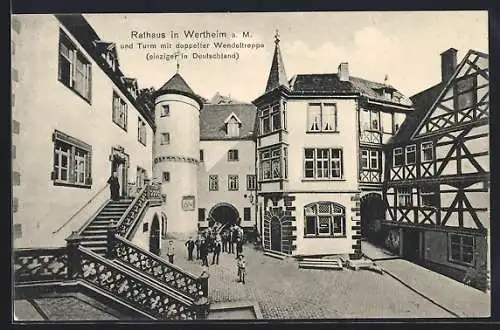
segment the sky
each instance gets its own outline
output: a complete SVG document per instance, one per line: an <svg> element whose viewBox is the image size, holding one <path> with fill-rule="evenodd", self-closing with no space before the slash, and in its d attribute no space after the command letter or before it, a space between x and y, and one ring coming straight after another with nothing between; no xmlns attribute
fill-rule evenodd
<svg viewBox="0 0 500 330"><path fill-rule="evenodd" d="M196 93L208 99L218 92L241 101L252 101L264 92L275 46L273 37L279 29L280 45L288 80L295 74L312 73L336 73L340 62L348 62L350 75L380 82L388 75L388 82L407 96L411 96L441 81L440 53L450 48L458 49L458 62L472 49L488 53L488 15L486 11L440 11L414 12L305 12L283 13L216 13L168 14L84 14L86 18L96 31L102 40L116 42L121 70L128 76L138 78L139 88L150 87L159 88L176 73L176 61L146 60L146 53L174 53L177 49L137 49L137 44L131 49L123 49L120 45L141 42L158 44L168 42L194 43L198 41L212 45L214 41L241 42L263 44L263 49L238 49L239 60L206 60L192 59L191 51L180 50L189 57L179 60L179 72ZM210 31L224 31L237 37L229 39L187 39L183 37L183 30ZM173 30L180 33L180 39L132 39L132 31L143 32L168 33ZM194 50L198 53L217 52L211 45L208 50ZM241 32L250 32L252 38L244 38ZM233 53L233 49L223 51Z"/></svg>

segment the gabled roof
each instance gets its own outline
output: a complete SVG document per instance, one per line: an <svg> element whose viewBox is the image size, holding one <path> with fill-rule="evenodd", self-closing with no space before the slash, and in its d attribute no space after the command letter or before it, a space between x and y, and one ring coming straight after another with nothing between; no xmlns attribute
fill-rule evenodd
<svg viewBox="0 0 500 330"><path fill-rule="evenodd" d="M410 97L411 101L412 101L414 106L414 110L409 114L406 117L398 131L394 136L390 138L387 144L399 143L408 140L418 124L422 119L425 115L427 110L433 104L437 97L440 93L444 86L444 83L439 83L415 95Z"/></svg>
<svg viewBox="0 0 500 330"><path fill-rule="evenodd" d="M225 125L226 124L232 119L230 118L235 118L236 121L241 125L242 123L240 119L238 117L233 111L224 121Z"/></svg>
<svg viewBox="0 0 500 330"><path fill-rule="evenodd" d="M357 77L350 76L348 81L341 81L337 74L331 73L325 74L297 74L290 82L291 94L318 94L325 95L332 94L361 95L373 100L393 103L404 106L411 107L412 103L410 99L405 96L391 85L387 85ZM390 101L380 92L385 89L393 92L393 97Z"/></svg>
<svg viewBox="0 0 500 330"><path fill-rule="evenodd" d="M182 76L178 73L177 73L169 79L164 85L155 92L156 96L169 93L178 94L184 95L192 98L198 102L200 106L200 110L203 106L203 100L191 89Z"/></svg>
<svg viewBox="0 0 500 330"><path fill-rule="evenodd" d="M234 103L230 104L205 104L204 110L200 112L200 136L201 140L216 140L253 139L256 116L257 111L255 106L250 103ZM225 120L234 114L241 121L240 134L238 138L231 137L227 137L226 130Z"/></svg>
<svg viewBox="0 0 500 330"><path fill-rule="evenodd" d="M279 45L279 39L276 34L275 48L271 67L267 82L265 91L266 93L272 90L281 86L285 86L288 87L288 80L286 74L282 57Z"/></svg>
<svg viewBox="0 0 500 330"><path fill-rule="evenodd" d="M469 51L458 66L456 68L453 74L448 81L441 82L423 91L416 94L410 98L414 104L415 110L407 116L396 135L389 139L388 144L394 144L404 142L410 140L426 117L431 113L437 103L442 97L442 96L453 82L460 71L466 63L471 54L475 54L483 57L487 57L487 55L470 49Z"/></svg>

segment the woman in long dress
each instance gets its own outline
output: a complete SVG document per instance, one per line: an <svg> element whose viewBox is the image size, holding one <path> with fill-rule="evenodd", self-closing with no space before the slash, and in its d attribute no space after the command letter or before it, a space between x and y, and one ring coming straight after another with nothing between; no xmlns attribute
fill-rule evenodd
<svg viewBox="0 0 500 330"><path fill-rule="evenodd" d="M120 199L120 195L119 190L120 192L120 186L117 175L117 172L113 172L113 175L108 179L107 183L108 183L110 187L111 199L115 201L117 201Z"/></svg>

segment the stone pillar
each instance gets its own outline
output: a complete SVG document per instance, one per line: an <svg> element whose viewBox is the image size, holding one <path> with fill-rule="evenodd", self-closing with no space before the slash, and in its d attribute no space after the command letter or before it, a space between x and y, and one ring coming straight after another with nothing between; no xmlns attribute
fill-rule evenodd
<svg viewBox="0 0 500 330"><path fill-rule="evenodd" d="M71 235L66 239L67 243L67 254L68 258L67 262L68 272L68 279L76 279L81 272L81 255L78 249L81 242L81 238L76 231L73 231Z"/></svg>

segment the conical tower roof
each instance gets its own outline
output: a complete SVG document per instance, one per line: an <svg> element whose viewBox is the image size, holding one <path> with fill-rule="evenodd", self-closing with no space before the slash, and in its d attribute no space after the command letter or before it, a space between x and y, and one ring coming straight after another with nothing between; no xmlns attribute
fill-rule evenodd
<svg viewBox="0 0 500 330"><path fill-rule="evenodd" d="M275 49L271 67L265 91L266 93L280 86L284 86L289 87L288 82L280 49L279 44L280 41L278 31L275 36Z"/></svg>
<svg viewBox="0 0 500 330"><path fill-rule="evenodd" d="M156 92L156 96L172 93L170 94L178 94L187 96L192 98L198 102L200 106L200 110L203 105L203 101L189 86L184 79L179 73L177 73L171 78L160 88Z"/></svg>

